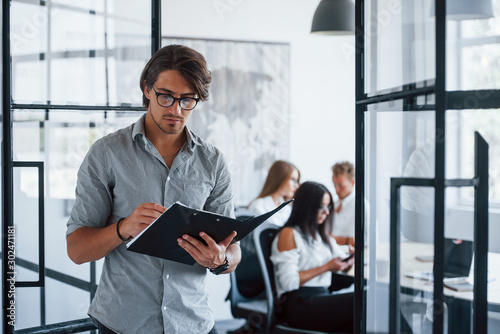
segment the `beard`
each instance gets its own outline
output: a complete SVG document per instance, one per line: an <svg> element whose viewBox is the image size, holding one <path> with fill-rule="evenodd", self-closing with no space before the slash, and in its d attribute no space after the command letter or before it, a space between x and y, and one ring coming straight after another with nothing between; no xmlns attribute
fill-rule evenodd
<svg viewBox="0 0 500 334"><path fill-rule="evenodd" d="M162 132L166 134L178 134L183 130L184 126L183 118L175 117L170 117L177 119L181 121L182 122L177 125L170 125L168 124L164 125L160 123L160 122L156 120L152 112L150 112L151 117L153 121Z"/></svg>

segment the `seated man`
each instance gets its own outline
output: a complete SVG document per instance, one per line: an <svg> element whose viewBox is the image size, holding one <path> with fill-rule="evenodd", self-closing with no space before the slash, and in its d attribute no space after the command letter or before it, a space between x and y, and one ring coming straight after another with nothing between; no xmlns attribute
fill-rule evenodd
<svg viewBox="0 0 500 334"><path fill-rule="evenodd" d="M343 162L339 162L332 166L332 170L333 174L332 179L338 199L334 206L333 234L336 240L339 245L350 245L354 246L355 209L355 194L354 190L355 178L355 169L353 164L347 161Z"/></svg>

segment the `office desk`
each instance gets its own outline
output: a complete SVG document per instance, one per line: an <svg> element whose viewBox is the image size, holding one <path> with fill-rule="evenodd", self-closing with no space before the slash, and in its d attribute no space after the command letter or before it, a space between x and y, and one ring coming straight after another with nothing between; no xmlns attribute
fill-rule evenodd
<svg viewBox="0 0 500 334"><path fill-rule="evenodd" d="M434 262L430 261L425 262L417 260L415 256L429 255L433 255L433 245L414 242L403 242L401 245L401 275L400 282L401 286L422 291L433 292L433 283L427 280L407 277L405 274L412 271L432 271ZM488 285L488 298L489 310L497 312L500 312L500 254L490 252L488 255L488 269L490 281ZM444 292L445 296L471 301L473 300L474 295L472 291L466 291L458 292L445 287Z"/></svg>
<svg viewBox="0 0 500 334"><path fill-rule="evenodd" d="M405 274L413 271L432 271L434 262L430 261L425 262L417 260L415 256L433 255L433 245L413 242L402 242L400 256L400 291L406 297L401 301L410 303L414 300L419 300L423 308L423 313L414 313L424 315L426 306L432 306L433 282L427 280L407 277ZM448 333L470 333L472 303L474 295L472 291L458 292L445 287L443 291L444 293L444 300L448 309ZM500 254L494 253L489 253L488 263L489 269L489 275L492 280L489 284L488 291L488 311L496 312L500 312ZM370 281L369 273L373 274L376 272L376 280L377 284L389 284L389 262L377 261L376 268L369 268L373 263L369 263L370 255L366 249L365 260L369 264L364 268L365 278ZM384 255L388 255L388 248L384 249L384 245L377 245L377 257ZM402 307L408 307L409 304L402 305Z"/></svg>
<svg viewBox="0 0 500 334"><path fill-rule="evenodd" d="M400 278L401 292L411 295L421 293L432 298L433 288L433 282L428 280L408 277L404 274L414 271L432 271L433 267L433 261L423 261L417 260L417 256L433 255L434 247L430 244L425 244L413 242L403 242L401 245L400 262L401 260L400 273ZM471 323L471 312L474 295L473 291L457 291L450 289L445 286L443 291L444 295L444 301L448 309L448 333L470 333ZM498 265L500 262L500 254L494 253L488 253L488 266L489 276L491 280L488 287L488 311L496 312L500 312L500 269ZM432 300L428 298L427 302L431 305Z"/></svg>

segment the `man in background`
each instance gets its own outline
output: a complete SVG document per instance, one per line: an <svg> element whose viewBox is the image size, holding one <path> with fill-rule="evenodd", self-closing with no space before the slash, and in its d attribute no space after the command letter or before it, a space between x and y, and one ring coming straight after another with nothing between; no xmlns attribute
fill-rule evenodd
<svg viewBox="0 0 500 334"><path fill-rule="evenodd" d="M354 246L355 216L355 194L354 190L355 178L355 169L353 164L349 161L337 162L332 167L333 174L332 179L338 199L334 206L333 234L339 245L350 245Z"/></svg>

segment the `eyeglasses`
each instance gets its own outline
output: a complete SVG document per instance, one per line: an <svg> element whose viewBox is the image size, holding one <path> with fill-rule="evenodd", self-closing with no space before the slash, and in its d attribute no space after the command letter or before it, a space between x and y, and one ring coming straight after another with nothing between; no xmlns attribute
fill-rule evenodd
<svg viewBox="0 0 500 334"><path fill-rule="evenodd" d="M326 212L331 212L333 210L333 206L331 204L327 206L322 206L317 210L321 211Z"/></svg>
<svg viewBox="0 0 500 334"><path fill-rule="evenodd" d="M153 85L153 90L157 98L157 101L160 106L165 107L169 107L173 105L176 101L178 101L180 108L187 111L193 110L196 106L200 99L198 98L186 97L180 98L176 98L169 94L164 94L156 92L156 91Z"/></svg>

